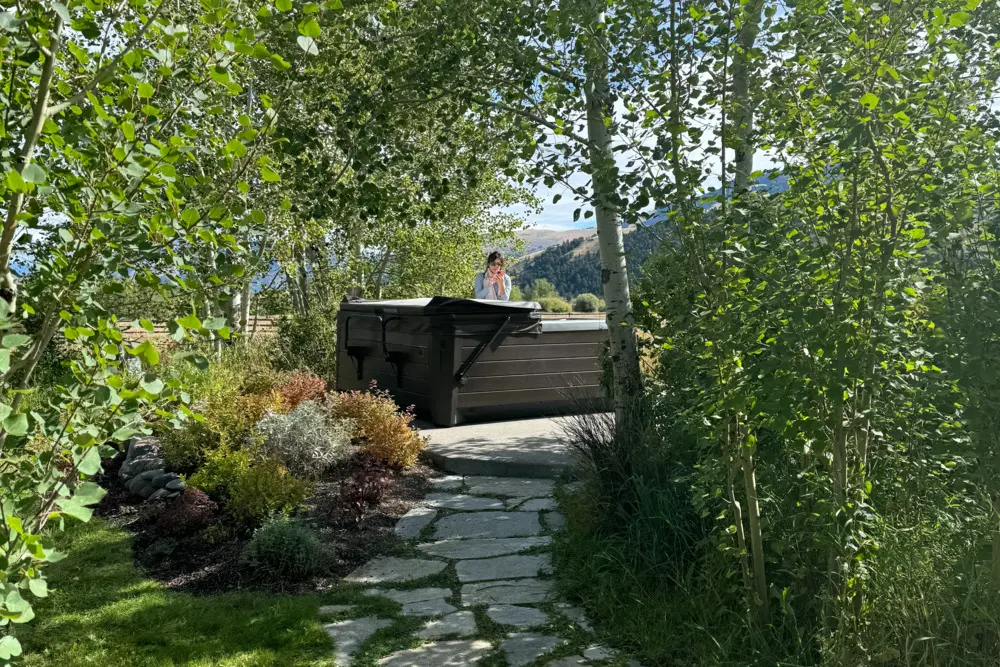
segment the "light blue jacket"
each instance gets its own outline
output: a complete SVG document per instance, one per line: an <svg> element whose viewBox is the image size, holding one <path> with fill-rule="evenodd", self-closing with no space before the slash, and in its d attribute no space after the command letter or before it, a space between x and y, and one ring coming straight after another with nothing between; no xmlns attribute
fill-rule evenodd
<svg viewBox="0 0 1000 667"><path fill-rule="evenodd" d="M509 301L512 284L509 275L504 274L504 294L498 294L497 286L493 284L486 285L485 274L481 272L476 275L475 282L475 293L477 299Z"/></svg>

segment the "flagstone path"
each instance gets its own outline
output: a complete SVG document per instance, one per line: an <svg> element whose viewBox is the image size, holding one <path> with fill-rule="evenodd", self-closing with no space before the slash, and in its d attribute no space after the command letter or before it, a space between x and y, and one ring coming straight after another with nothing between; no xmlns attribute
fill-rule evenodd
<svg viewBox="0 0 1000 667"><path fill-rule="evenodd" d="M401 519L394 530L412 546L410 555L376 558L349 575L345 582L363 587L357 604L321 606L320 611L335 647L336 667L462 667L476 665L494 667L641 666L636 662L598 644L583 610L556 598L550 578L552 533L562 525L550 480L451 476L431 480L433 489L424 502Z"/></svg>

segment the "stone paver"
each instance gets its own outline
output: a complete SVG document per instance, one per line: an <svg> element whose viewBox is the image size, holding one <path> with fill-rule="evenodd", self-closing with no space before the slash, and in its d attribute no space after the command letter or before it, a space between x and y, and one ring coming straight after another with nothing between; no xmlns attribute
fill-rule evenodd
<svg viewBox="0 0 1000 667"><path fill-rule="evenodd" d="M461 510L466 511L499 510L505 509L504 501L493 498L485 498L461 494L434 493L427 495L423 502L430 507L441 509Z"/></svg>
<svg viewBox="0 0 1000 667"><path fill-rule="evenodd" d="M593 629L584 611L577 607L568 603L556 603L555 606L561 614L585 631L592 633Z"/></svg>
<svg viewBox="0 0 1000 667"><path fill-rule="evenodd" d="M422 588L411 590L390 590L372 589L365 591L365 595L383 597L394 600L402 605L401 614L408 616L437 616L452 613L458 610L444 600L453 593L448 588Z"/></svg>
<svg viewBox="0 0 1000 667"><path fill-rule="evenodd" d="M418 537L425 526L429 524L436 517L437 512L434 508L428 507L416 507L405 514L397 523L394 529L396 535L405 539L412 539Z"/></svg>
<svg viewBox="0 0 1000 667"><path fill-rule="evenodd" d="M603 646L596 645L588 648L583 652L583 656L587 659L593 661L599 661L608 660L614 657L615 652Z"/></svg>
<svg viewBox="0 0 1000 667"><path fill-rule="evenodd" d="M324 605L319 608L318 613L322 616L326 616L339 614L349 612L354 609L354 605Z"/></svg>
<svg viewBox="0 0 1000 667"><path fill-rule="evenodd" d="M486 611L487 616L498 624L517 627L519 629L530 629L548 624L549 620L548 616L540 610L534 608L512 605L497 605L489 607Z"/></svg>
<svg viewBox="0 0 1000 667"><path fill-rule="evenodd" d="M517 579L535 577L542 573L551 572L551 557L548 553L538 555L512 555L483 559L458 561L455 565L459 580L464 583L469 582L508 579Z"/></svg>
<svg viewBox="0 0 1000 667"><path fill-rule="evenodd" d="M404 559L392 557L377 558L362 566L346 577L345 581L351 583L374 584L398 583L414 581L440 573L447 567L446 563L440 561L417 559Z"/></svg>
<svg viewBox="0 0 1000 667"><path fill-rule="evenodd" d="M470 640L432 643L413 649L401 651L380 660L378 664L384 667L468 667L474 664L492 650L491 642L481 640Z"/></svg>
<svg viewBox="0 0 1000 667"><path fill-rule="evenodd" d="M466 477L465 482L469 494L511 497L534 498L551 496L554 488L554 481L544 479L525 479L494 477Z"/></svg>
<svg viewBox="0 0 1000 667"><path fill-rule="evenodd" d="M436 491L454 491L459 490L462 486L464 477L457 475L448 475L445 476L428 480L428 485Z"/></svg>
<svg viewBox="0 0 1000 667"><path fill-rule="evenodd" d="M553 539L549 536L536 536L534 537L487 539L447 540L432 543L418 544L417 548L428 554L451 559L467 559L488 558L504 555L513 554L533 548L549 546Z"/></svg>
<svg viewBox="0 0 1000 667"><path fill-rule="evenodd" d="M507 509L515 509L523 503L530 499L529 498L523 497L517 497L515 498L510 498L506 499L506 503Z"/></svg>
<svg viewBox="0 0 1000 667"><path fill-rule="evenodd" d="M530 512L478 512L452 515L439 519L435 526L435 539L457 538L461 539L480 538L502 538L535 536L541 532L538 513Z"/></svg>
<svg viewBox="0 0 1000 667"><path fill-rule="evenodd" d="M587 660L582 656L577 655L559 659L548 663L546 667L576 667L589 664Z"/></svg>
<svg viewBox="0 0 1000 667"><path fill-rule="evenodd" d="M387 627L393 623L389 620L372 617L363 617L324 625L324 628L334 641L335 649L335 659L338 667L350 667L353 661L353 656L361 647L365 640L378 630Z"/></svg>
<svg viewBox="0 0 1000 667"><path fill-rule="evenodd" d="M548 511L557 509L557 502L552 498L535 498L528 500L518 507L519 511Z"/></svg>
<svg viewBox="0 0 1000 667"><path fill-rule="evenodd" d="M547 528L552 531L557 531L562 529L565 524L565 518L560 512L548 512L544 514L544 520Z"/></svg>
<svg viewBox="0 0 1000 667"><path fill-rule="evenodd" d="M416 633L417 637L423 639L437 639L448 636L469 637L475 635L477 630L474 614L470 611L459 611L430 622L422 629Z"/></svg>
<svg viewBox="0 0 1000 667"><path fill-rule="evenodd" d="M559 637L534 633L514 633L501 643L501 649L505 654L510 667L522 667L534 661L553 650L563 642Z"/></svg>
<svg viewBox="0 0 1000 667"><path fill-rule="evenodd" d="M479 604L537 604L545 601L551 593L551 584L547 581L531 579L526 580L470 583L463 586L461 591L462 605L471 606Z"/></svg>

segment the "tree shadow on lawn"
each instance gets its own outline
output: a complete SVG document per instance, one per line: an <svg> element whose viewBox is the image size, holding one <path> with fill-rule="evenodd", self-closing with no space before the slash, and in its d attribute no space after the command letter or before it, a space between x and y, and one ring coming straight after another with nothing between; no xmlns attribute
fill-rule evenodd
<svg viewBox="0 0 1000 667"><path fill-rule="evenodd" d="M249 592L238 592L208 596L194 596L167 590L160 583L146 577L133 563L129 533L96 520L92 524L72 528L64 545L69 557L48 569L51 596L35 605L37 619L15 630L24 647L26 667L90 665L98 664L119 667L165 665L214 665L231 667L280 665L284 667L331 665L333 649L317 615L317 599L312 596L286 596Z"/></svg>

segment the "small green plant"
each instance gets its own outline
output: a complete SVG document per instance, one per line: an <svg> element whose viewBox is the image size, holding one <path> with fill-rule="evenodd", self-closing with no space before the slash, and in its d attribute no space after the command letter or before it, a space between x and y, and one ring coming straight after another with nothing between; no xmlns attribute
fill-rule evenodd
<svg viewBox="0 0 1000 667"><path fill-rule="evenodd" d="M256 527L275 514L291 512L300 507L308 496L311 486L305 481L295 477L275 459L263 459L253 462L249 468L237 475L229 488L229 498L225 505L225 510L238 526L245 529Z"/></svg>
<svg viewBox="0 0 1000 667"><path fill-rule="evenodd" d="M282 517L270 521L256 531L253 537L244 548L241 560L258 575L277 581L302 581L320 572L330 563L330 554L313 530L300 523Z"/></svg>
<svg viewBox="0 0 1000 667"><path fill-rule="evenodd" d="M205 463L189 480L190 486L202 490L213 500L224 503L229 499L231 491L235 486L240 477L246 474L250 467L251 461L250 453L243 450L232 450L226 447L222 447L209 452Z"/></svg>
<svg viewBox="0 0 1000 667"><path fill-rule="evenodd" d="M353 423L345 420L328 420L325 410L315 402L310 400L301 403L290 414L270 413L257 425L258 442L256 450L265 456L279 460L292 474L306 478L318 477L331 465L349 455L352 450L351 442L353 431Z"/></svg>
<svg viewBox="0 0 1000 667"><path fill-rule="evenodd" d="M557 296L552 297L544 297L539 299L535 299L540 305L544 312L561 313L568 313L572 311L569 302Z"/></svg>
<svg viewBox="0 0 1000 667"><path fill-rule="evenodd" d="M598 312L602 309L602 301L595 295L591 293L584 293L574 297L572 304L572 308L574 312L583 312L587 313Z"/></svg>

